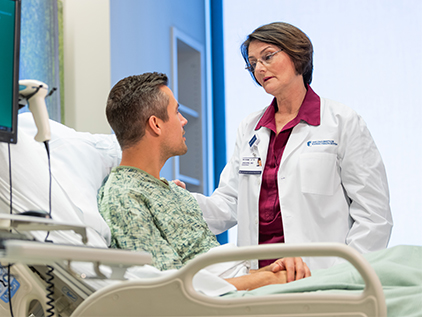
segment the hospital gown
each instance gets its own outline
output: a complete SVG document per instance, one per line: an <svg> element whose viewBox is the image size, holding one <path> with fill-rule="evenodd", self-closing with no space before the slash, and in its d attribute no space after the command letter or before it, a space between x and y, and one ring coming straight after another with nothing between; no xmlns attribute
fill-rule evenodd
<svg viewBox="0 0 422 317"><path fill-rule="evenodd" d="M143 250L151 253L153 260L152 265L161 270L176 269L180 268L189 260L199 254L206 252L219 244L203 218L202 212L197 202L189 192L163 178L159 180L144 171L131 167L121 166L113 169L108 177L104 181L98 193L98 204L100 212L110 228L112 237L111 247L135 250Z"/></svg>

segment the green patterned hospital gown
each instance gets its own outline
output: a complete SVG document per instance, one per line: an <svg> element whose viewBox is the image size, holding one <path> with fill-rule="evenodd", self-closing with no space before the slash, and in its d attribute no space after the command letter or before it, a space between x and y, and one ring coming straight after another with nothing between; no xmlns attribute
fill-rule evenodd
<svg viewBox="0 0 422 317"><path fill-rule="evenodd" d="M215 237L206 224L199 206L194 197L186 190L163 178L159 180L144 171L132 167L120 166L113 169L104 182L98 193L98 204L100 212L110 228L112 237L111 247L135 250L143 250L149 252L153 258L152 265L161 270L179 268L198 254L206 252L211 248L219 245Z"/></svg>

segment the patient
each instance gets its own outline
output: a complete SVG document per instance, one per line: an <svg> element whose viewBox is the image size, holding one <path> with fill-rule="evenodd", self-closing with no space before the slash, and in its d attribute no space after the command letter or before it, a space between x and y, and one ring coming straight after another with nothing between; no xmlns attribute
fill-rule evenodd
<svg viewBox="0 0 422 317"><path fill-rule="evenodd" d="M209 230L198 204L188 191L160 177L160 171L167 160L173 156L182 155L187 152L184 135L184 127L188 122L179 112L177 103L172 92L167 86L168 80L166 75L157 73L146 73L142 75L127 77L116 84L109 94L106 111L107 118L116 135L122 150L122 158L120 166L114 168L104 182L98 193L98 204L100 212L110 227L112 238L111 246L117 248L148 251L154 259L152 265L161 270L178 269L197 255L204 253L219 245L213 233ZM251 289L270 284L283 283L292 280L310 276L310 271L301 258L287 259L278 260L266 267L245 276L228 279L237 289Z"/></svg>

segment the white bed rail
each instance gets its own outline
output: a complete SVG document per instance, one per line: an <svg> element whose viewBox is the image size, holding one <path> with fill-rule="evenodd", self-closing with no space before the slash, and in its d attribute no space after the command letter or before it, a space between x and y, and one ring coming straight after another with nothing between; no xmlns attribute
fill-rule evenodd
<svg viewBox="0 0 422 317"><path fill-rule="evenodd" d="M280 244L266 245L217 250L197 257L173 275L161 278L146 280L127 281L103 288L92 295L75 310L71 317L94 316L301 316L356 316L387 316L385 300L381 284L377 276L366 260L355 250L342 244L326 243L328 244L294 245ZM242 298L219 298L209 297L195 291L192 284L193 277L200 269L215 263L237 260L275 258L290 256L334 256L343 258L350 262L358 271L365 282L365 290L359 294L321 294L317 293L283 294Z"/></svg>
<svg viewBox="0 0 422 317"><path fill-rule="evenodd" d="M13 240L7 240L2 242L6 250L0 253L0 260L4 262L15 263L20 263L32 265L39 264L51 264L64 261L68 262L68 269L71 270L70 264L73 262L90 262L94 264L94 268L98 278L107 278L100 270L100 265L105 265L110 267L112 271L110 279L123 279L127 268L151 263L152 259L150 254L146 252L142 252L116 249L97 248L85 246L65 245L37 242L39 241Z"/></svg>
<svg viewBox="0 0 422 317"><path fill-rule="evenodd" d="M43 230L41 231L64 230L71 230L80 235L84 244L86 244L88 240L87 236L86 227L85 225L73 224L66 223L58 221L48 218L41 218L32 216L15 214L6 214L0 213L0 231L4 231L7 232L12 229L16 230L18 232L27 234L27 239L32 239L32 235L28 232L32 231Z"/></svg>

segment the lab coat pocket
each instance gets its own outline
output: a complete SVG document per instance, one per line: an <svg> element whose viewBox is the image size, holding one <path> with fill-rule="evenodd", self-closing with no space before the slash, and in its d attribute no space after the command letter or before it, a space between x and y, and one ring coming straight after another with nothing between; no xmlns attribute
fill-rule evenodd
<svg viewBox="0 0 422 317"><path fill-rule="evenodd" d="M305 153L300 155L300 173L301 189L303 193L317 194L322 195L333 195L335 186L336 162L336 155L331 153L314 152L312 153Z"/></svg>

